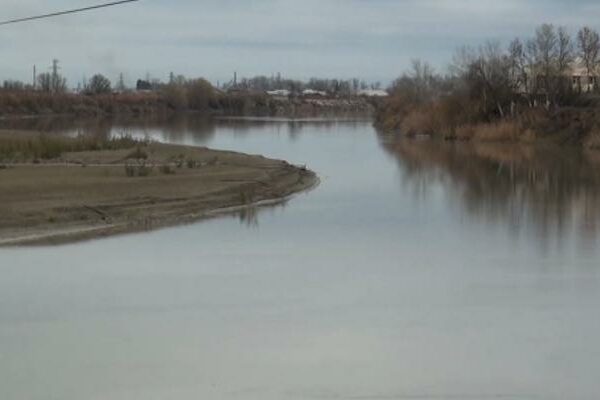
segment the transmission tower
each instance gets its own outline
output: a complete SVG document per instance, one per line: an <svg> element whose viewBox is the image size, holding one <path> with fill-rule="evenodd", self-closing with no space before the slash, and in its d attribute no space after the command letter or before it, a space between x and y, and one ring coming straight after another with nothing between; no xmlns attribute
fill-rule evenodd
<svg viewBox="0 0 600 400"><path fill-rule="evenodd" d="M59 76L59 72L58 72L60 69L59 64L59 60L57 59L53 59L52 64L51 71L52 69L51 86L51 90L56 92L57 90L58 92Z"/></svg>

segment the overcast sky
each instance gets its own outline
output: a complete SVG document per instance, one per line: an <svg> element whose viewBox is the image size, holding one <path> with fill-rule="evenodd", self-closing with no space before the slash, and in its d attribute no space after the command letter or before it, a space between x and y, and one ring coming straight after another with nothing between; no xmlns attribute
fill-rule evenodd
<svg viewBox="0 0 600 400"><path fill-rule="evenodd" d="M192 77L205 77L213 82L229 80L236 70L240 76L269 75L279 72L286 76L303 79L313 76L326 77L355 77L387 83L407 68L414 57L429 60L440 69L447 64L456 48L462 45L476 45L487 39L506 41L515 36L529 36L536 25L546 22L564 25L573 32L584 23L594 27L600 12L600 2L595 0L239 0L143 0L123 6L40 21L0 27L0 79L30 80L32 66L36 64L39 70L47 70L53 58L58 58L71 86L99 71L114 80L122 71L129 83L147 75L166 80L170 71ZM98 4L105 0L2 0L1 20Z"/></svg>

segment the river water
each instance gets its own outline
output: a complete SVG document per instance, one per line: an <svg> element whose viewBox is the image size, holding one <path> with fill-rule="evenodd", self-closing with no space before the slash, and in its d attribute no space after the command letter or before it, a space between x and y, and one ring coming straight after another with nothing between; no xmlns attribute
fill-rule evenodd
<svg viewBox="0 0 600 400"><path fill-rule="evenodd" d="M261 154L308 166L320 175L321 186L280 206L179 227L64 246L0 250L0 400L335 399L383 400L394 399L597 399L600 395L600 249L598 245L600 198L600 155L543 149L437 144L421 140L393 140L377 134L369 121L222 120L218 121L177 121L167 124L80 125L58 129L68 133L96 130L112 135L127 134L164 141Z"/></svg>

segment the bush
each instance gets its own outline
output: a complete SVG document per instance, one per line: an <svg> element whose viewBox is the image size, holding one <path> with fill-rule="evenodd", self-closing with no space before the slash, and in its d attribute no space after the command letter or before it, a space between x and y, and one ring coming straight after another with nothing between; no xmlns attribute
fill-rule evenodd
<svg viewBox="0 0 600 400"><path fill-rule="evenodd" d="M408 113L409 114L402 120L401 127L401 132L406 135L411 136L422 134L428 134L432 135L436 133L435 130L434 121L431 114L421 109L416 109Z"/></svg>
<svg viewBox="0 0 600 400"><path fill-rule="evenodd" d="M125 164L125 172L127 177L134 177L136 174L136 167L130 164Z"/></svg>
<svg viewBox="0 0 600 400"><path fill-rule="evenodd" d="M73 138L41 134L36 136L24 136L22 137L15 135L0 137L0 158L9 159L23 160L58 159L63 153L74 152L104 150L114 150L131 147L135 146L139 142L129 137L115 138L108 138L92 136L80 136Z"/></svg>
<svg viewBox="0 0 600 400"><path fill-rule="evenodd" d="M143 162L136 165L127 163L125 165L125 172L127 177L146 177L150 175L152 171L152 167L147 166L145 162Z"/></svg>
<svg viewBox="0 0 600 400"><path fill-rule="evenodd" d="M176 173L172 166L168 164L162 164L160 168L160 172L166 175L171 175Z"/></svg>
<svg viewBox="0 0 600 400"><path fill-rule="evenodd" d="M584 145L586 148L593 149L595 150L600 149L600 130L598 129L594 129L588 136L584 141Z"/></svg>
<svg viewBox="0 0 600 400"><path fill-rule="evenodd" d="M148 166L144 163L143 163L139 165L137 169L137 175L140 177L146 177L150 175L152 171L152 168Z"/></svg>
<svg viewBox="0 0 600 400"><path fill-rule="evenodd" d="M148 155L145 151L140 148L142 147L138 145L135 150L128 154L127 157L129 159L146 160L148 159Z"/></svg>
<svg viewBox="0 0 600 400"><path fill-rule="evenodd" d="M89 83L86 89L86 93L91 94L106 94L111 93L112 89L111 88L111 83L109 79L104 76L100 74L96 74L91 78Z"/></svg>

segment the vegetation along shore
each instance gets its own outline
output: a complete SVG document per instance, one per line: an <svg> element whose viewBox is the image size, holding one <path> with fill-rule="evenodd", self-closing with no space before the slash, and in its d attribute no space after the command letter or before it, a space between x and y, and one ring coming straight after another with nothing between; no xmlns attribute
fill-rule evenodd
<svg viewBox="0 0 600 400"><path fill-rule="evenodd" d="M582 145L588 148L600 148L600 88L598 80L600 76L600 36L594 29L583 27L573 39L564 28L545 24L536 29L533 37L525 40L516 37L506 49L497 42L488 42L477 49L463 48L457 52L446 74L436 73L427 62L414 61L413 70L396 80L391 89L391 95L378 110L376 118L377 126L387 132L394 132L409 136L424 135L451 140L526 142L550 141L556 143Z"/></svg>
<svg viewBox="0 0 600 400"><path fill-rule="evenodd" d="M333 79L315 79L305 82L279 78L256 77L215 86L203 78L193 79L172 75L167 83L157 80L138 80L135 87L127 87L121 78L115 86L103 75L96 75L76 89L69 89L65 79L59 75L41 74L33 85L17 81L5 80L0 88L0 118L58 115L72 115L80 117L103 116L155 117L184 112L194 112L208 114L241 116L245 115L302 118L329 115L371 115L378 99L385 91L368 89L367 84L356 80L348 81Z"/></svg>

